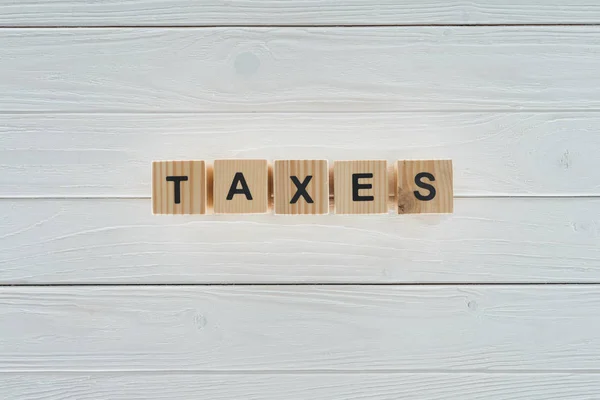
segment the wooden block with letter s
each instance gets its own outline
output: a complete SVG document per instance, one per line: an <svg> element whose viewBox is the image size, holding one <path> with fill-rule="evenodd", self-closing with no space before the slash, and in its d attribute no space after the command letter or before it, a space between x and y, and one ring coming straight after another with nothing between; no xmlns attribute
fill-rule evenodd
<svg viewBox="0 0 600 400"><path fill-rule="evenodd" d="M397 173L396 197L398 212L400 214L437 213L453 213L453 168L451 160L399 160L396 165Z"/></svg>

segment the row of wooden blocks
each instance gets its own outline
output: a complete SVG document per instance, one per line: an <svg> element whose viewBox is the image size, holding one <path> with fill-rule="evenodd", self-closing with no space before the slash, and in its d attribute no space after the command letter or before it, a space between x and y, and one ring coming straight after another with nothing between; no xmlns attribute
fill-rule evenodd
<svg viewBox="0 0 600 400"><path fill-rule="evenodd" d="M334 197L331 209L337 214L375 214L388 213L391 202L399 214L424 213L453 213L453 177L451 160L400 160L390 169L386 160L335 161L331 171L326 160L276 160L271 168L267 160L229 159L225 160L215 160L212 166L204 161L154 161L152 168L152 206L154 214L205 214L212 210L216 214L266 213L273 206L275 214L327 214L330 210L330 197Z"/></svg>

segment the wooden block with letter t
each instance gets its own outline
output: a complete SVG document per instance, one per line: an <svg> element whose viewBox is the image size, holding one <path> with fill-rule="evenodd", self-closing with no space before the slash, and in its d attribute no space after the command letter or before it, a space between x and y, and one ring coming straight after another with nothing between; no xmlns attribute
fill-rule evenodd
<svg viewBox="0 0 600 400"><path fill-rule="evenodd" d="M334 164L334 188L335 214L379 214L388 212L388 191L387 162L384 160L365 160L363 161L336 161Z"/></svg>
<svg viewBox="0 0 600 400"><path fill-rule="evenodd" d="M424 213L453 213L453 169L451 160L402 160L397 162L397 182L396 197L399 214Z"/></svg>
<svg viewBox="0 0 600 400"><path fill-rule="evenodd" d="M213 188L213 195L214 213L219 214L267 213L269 202L268 165L267 160L255 160L237 159L235 160L215 160L214 165Z"/></svg>
<svg viewBox="0 0 600 400"><path fill-rule="evenodd" d="M274 163L274 194L275 214L327 214L329 209L329 177L328 164L326 160L276 160Z"/></svg>
<svg viewBox="0 0 600 400"><path fill-rule="evenodd" d="M152 163L152 208L154 214L205 214L207 206L207 181L206 166L204 161L156 161Z"/></svg>

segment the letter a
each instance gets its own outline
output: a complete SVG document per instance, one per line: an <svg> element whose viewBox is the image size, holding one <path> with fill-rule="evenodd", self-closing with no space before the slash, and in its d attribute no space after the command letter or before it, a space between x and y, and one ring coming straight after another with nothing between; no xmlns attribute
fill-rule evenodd
<svg viewBox="0 0 600 400"><path fill-rule="evenodd" d="M237 172L235 175L226 199L227 200L232 200L235 194L245 194L247 200L253 200L251 193L247 184L244 176L242 172ZM238 190L238 184L241 184L241 188Z"/></svg>

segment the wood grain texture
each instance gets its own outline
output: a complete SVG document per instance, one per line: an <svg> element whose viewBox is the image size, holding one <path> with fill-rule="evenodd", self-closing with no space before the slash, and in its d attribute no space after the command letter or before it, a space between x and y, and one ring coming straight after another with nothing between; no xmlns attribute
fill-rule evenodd
<svg viewBox="0 0 600 400"><path fill-rule="evenodd" d="M188 400L194 398L221 400L236 398L259 400L307 400L371 399L386 400L435 400L450 399L473 400L546 400L551 399L572 400L595 399L600 391L600 380L598 374L516 374L438 373L318 374L314 373L292 374L232 374L160 372L143 373L122 371L101 373L91 372L58 373L46 372L32 374L3 372L0 381L3 393L8 399L31 400L62 400L71 398L85 400Z"/></svg>
<svg viewBox="0 0 600 400"><path fill-rule="evenodd" d="M269 186L269 168L267 160L233 159L228 160L217 160L213 161L214 169L214 183L213 196L214 214L243 214L266 213L269 208L270 193Z"/></svg>
<svg viewBox="0 0 600 400"><path fill-rule="evenodd" d="M273 165L273 180L274 214L328 214L330 202L329 189L329 169L327 160L274 160Z"/></svg>
<svg viewBox="0 0 600 400"><path fill-rule="evenodd" d="M388 214L388 209L389 198L388 191L388 168L386 160L353 160L349 161L335 161L333 167L335 214Z"/></svg>
<svg viewBox="0 0 600 400"><path fill-rule="evenodd" d="M600 145L600 113L501 113L414 113L202 114L126 114L0 115L0 196L135 196L150 197L151 185L148 167L153 160L174 159L264 158L269 160L305 158L335 160L371 158L387 159L390 164L399 159L453 159L455 195L460 196L532 195L600 195L600 173L600 158L596 155ZM364 140L366 129L370 140Z"/></svg>
<svg viewBox="0 0 600 400"><path fill-rule="evenodd" d="M372 282L388 283L465 282L600 282L600 199L456 199L454 215L375 215L349 217L332 215L287 217L271 215L239 216L152 216L149 209L150 200L123 199L105 200L0 200L0 237L2 244L0 255L0 283L128 283L290 283L305 282L324 283Z"/></svg>
<svg viewBox="0 0 600 400"><path fill-rule="evenodd" d="M3 112L102 112L188 112L347 111L532 110L596 110L600 109L600 43L600 27L502 27L225 28L63 29L0 29L0 107Z"/></svg>
<svg viewBox="0 0 600 400"><path fill-rule="evenodd" d="M600 369L600 176L599 172L600 124L600 26L566 26L600 23L598 1L533 0L413 1L319 0L277 1L155 0L0 0L0 397L36 400L81 399L274 398L483 399L591 399L598 396ZM149 164L154 159L253 158L387 159L452 158L455 162L457 203L454 215L308 216L287 219L271 215L184 217L151 215ZM562 26L446 26L454 24L560 24ZM568 196L569 198L465 198L465 196ZM361 285L263 285L259 283L357 283ZM169 286L176 283L227 284L223 286ZM27 199L27 197L73 196L78 199ZM366 285L439 283L444 285ZM139 198L93 199L88 196Z"/></svg>
<svg viewBox="0 0 600 400"><path fill-rule="evenodd" d="M142 287L3 287L0 291L0 371L73 371L140 370L292 372L307 371L340 371L507 372L600 372L600 338L598 334L600 294L597 286L564 285L559 288L550 286L316 286Z"/></svg>
<svg viewBox="0 0 600 400"><path fill-rule="evenodd" d="M154 161L152 164L152 210L154 214L206 214L208 200L207 181L207 170L205 161Z"/></svg>
<svg viewBox="0 0 600 400"><path fill-rule="evenodd" d="M225 2L217 0L128 0L97 1L91 0L1 0L0 5L0 24L4 26L104 26L108 25L149 26L195 25L200 26L229 25L323 25L425 24L554 23L567 24L600 22L600 5L594 0L579 0L575 2L567 0L472 0L467 2L459 0L429 0L425 1L405 0L386 1L382 0L321 0L317 1L303 0L266 0L258 2L250 0L238 0Z"/></svg>
<svg viewBox="0 0 600 400"><path fill-rule="evenodd" d="M453 213L453 175L452 160L399 160L396 164L396 206L398 214L425 213Z"/></svg>

